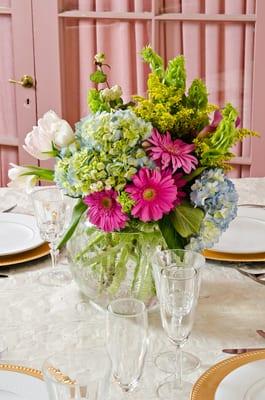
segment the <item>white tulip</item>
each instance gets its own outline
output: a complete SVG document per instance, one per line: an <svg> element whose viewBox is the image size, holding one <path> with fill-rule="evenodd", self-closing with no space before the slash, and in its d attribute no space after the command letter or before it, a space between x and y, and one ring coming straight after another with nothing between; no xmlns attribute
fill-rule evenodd
<svg viewBox="0 0 265 400"><path fill-rule="evenodd" d="M16 165L17 164L10 163L11 167L12 167L8 172L8 176L10 180L10 181L7 186L19 189L26 190L27 193L31 192L34 186L35 186L38 179L35 175L21 175L23 174L31 171L31 169L29 168Z"/></svg>
<svg viewBox="0 0 265 400"><path fill-rule="evenodd" d="M23 147L29 154L36 158L40 160L45 160L51 158L51 154L48 153L53 151L52 144L53 143L59 148L64 147L73 142L75 138L74 133L71 127L68 122L59 118L55 112L50 110L50 111L44 114L42 118L38 120L38 126L34 126L32 131L28 133L25 139L25 144Z"/></svg>
<svg viewBox="0 0 265 400"><path fill-rule="evenodd" d="M46 152L50 152L54 149L52 149L52 145L53 137L51 133L47 131L43 131L41 128L34 126L32 131L28 133L25 139L25 145L23 145L24 150L25 150L31 155L35 158L39 159L40 160L46 160L52 157L50 154L45 154Z"/></svg>
<svg viewBox="0 0 265 400"><path fill-rule="evenodd" d="M75 138L74 133L71 127L68 122L64 120L61 120L53 124L53 128L55 133L54 136L54 144L60 148L65 147L70 144L74 142Z"/></svg>

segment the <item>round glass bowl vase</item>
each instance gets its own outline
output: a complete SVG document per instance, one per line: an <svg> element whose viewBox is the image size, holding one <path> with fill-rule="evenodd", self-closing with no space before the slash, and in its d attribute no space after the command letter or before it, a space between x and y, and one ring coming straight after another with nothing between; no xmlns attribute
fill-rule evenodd
<svg viewBox="0 0 265 400"><path fill-rule="evenodd" d="M83 294L89 298L93 303L101 308L106 308L110 301L122 297L132 297L143 301L148 309L153 308L157 303L156 292L152 272L151 255L162 240L160 232L157 229L150 232L134 231L126 231L107 233L99 230L89 224L86 218L82 217L74 234L67 244L67 252L71 270L74 278Z"/></svg>

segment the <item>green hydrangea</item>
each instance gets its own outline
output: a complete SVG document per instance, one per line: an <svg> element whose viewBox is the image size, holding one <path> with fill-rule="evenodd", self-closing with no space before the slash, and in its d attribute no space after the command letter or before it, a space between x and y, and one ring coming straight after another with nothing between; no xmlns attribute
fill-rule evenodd
<svg viewBox="0 0 265 400"><path fill-rule="evenodd" d="M112 113L103 112L91 115L81 121L77 126L77 140L81 149L70 156L58 161L55 170L55 179L57 183L68 195L78 197L100 190L113 188L119 192L124 188L127 183L137 171L138 168L143 166L152 167L153 163L149 160L141 146L142 141L146 140L150 136L152 127L150 123L146 122L139 118L131 110L119 110Z"/></svg>

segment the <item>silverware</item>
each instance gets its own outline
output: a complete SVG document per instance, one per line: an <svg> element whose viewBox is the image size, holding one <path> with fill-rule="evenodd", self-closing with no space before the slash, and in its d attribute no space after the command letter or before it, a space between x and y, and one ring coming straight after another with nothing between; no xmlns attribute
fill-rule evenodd
<svg viewBox="0 0 265 400"><path fill-rule="evenodd" d="M254 207L261 208L265 209L265 205L259 204L250 203L248 204L238 204L238 207Z"/></svg>
<svg viewBox="0 0 265 400"><path fill-rule="evenodd" d="M242 269L239 267L235 267L236 270L243 275L251 279L260 284L265 285L265 282L264 277L265 279L265 274L264 272L260 273L255 273L247 272Z"/></svg>
<svg viewBox="0 0 265 400"><path fill-rule="evenodd" d="M225 349L221 350L225 353L232 354L239 354L255 351L261 350L265 350L264 346L263 348L237 348Z"/></svg>
<svg viewBox="0 0 265 400"><path fill-rule="evenodd" d="M0 274L0 278L8 278L8 275L4 274Z"/></svg>
<svg viewBox="0 0 265 400"><path fill-rule="evenodd" d="M256 333L260 335L261 337L265 338L265 331L263 330L256 330Z"/></svg>
<svg viewBox="0 0 265 400"><path fill-rule="evenodd" d="M2 211L2 213L6 213L11 211L18 205L16 204L11 207Z"/></svg>

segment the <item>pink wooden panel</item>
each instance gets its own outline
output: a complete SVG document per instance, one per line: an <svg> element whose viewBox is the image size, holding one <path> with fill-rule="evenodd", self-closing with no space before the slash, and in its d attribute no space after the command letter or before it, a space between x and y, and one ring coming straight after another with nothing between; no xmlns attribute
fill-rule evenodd
<svg viewBox="0 0 265 400"><path fill-rule="evenodd" d="M188 74L188 84L196 75L205 78L210 93L210 100L221 105L230 100L239 110L245 126L250 126L252 80L253 38L253 23L238 22L175 21L160 22L150 17L153 21L119 19L118 13L138 12L151 11L151 4L154 15L161 13L183 13L187 16L205 12L207 16L220 13L224 16L239 16L248 13L253 14L255 7L255 0L162 0L158 1L122 0L79 0L77 8L82 11L92 11L98 12L94 19L64 20L61 41L62 55L61 59L63 90L69 102L64 104L65 115L72 121L77 114L83 115L87 114L86 99L87 86L91 86L87 78L93 67L93 55L97 52L102 51L106 53L107 59L112 66L110 74L110 85L118 83L123 87L125 100L129 99L130 95L136 92L143 94L145 90L145 78L148 70L136 56L141 47L151 41L157 46L158 42L160 54L167 59L174 57L178 53L183 52L186 57ZM242 147L238 146L235 150L238 156L242 156L245 163L250 157L250 139ZM234 176L249 175L249 165L244 167L238 166ZM116 12L116 18L100 19L103 12ZM65 0L63 9L71 10L70 4L72 0ZM69 77L80 84L74 88L67 81Z"/></svg>
<svg viewBox="0 0 265 400"><path fill-rule="evenodd" d="M40 1L38 0L32 0L34 39L34 44L35 60L37 87L38 107L37 111L39 119L47 110L52 109L60 115L61 113L61 96L60 73L59 40L58 11L57 1L51 0Z"/></svg>
<svg viewBox="0 0 265 400"><path fill-rule="evenodd" d="M1 91L0 96L3 107L1 105L1 116L0 121L2 140L0 137L0 144L7 144L1 146L1 185L5 185L8 181L7 174L10 162L21 163L36 163L36 161L25 152L22 147L26 133L30 131L36 122L36 106L35 89L26 89L19 85L11 86L7 79L12 78L18 80L25 74L35 77L33 53L32 19L31 8L31 0L12 0L12 2L6 1L1 1L1 6L10 7L6 12L6 16L1 18L1 37L4 37L0 44Z"/></svg>
<svg viewBox="0 0 265 400"><path fill-rule="evenodd" d="M110 85L117 84L123 87L123 96L125 101L129 100L131 93L135 93L137 89L136 84L135 61L135 43L131 44L131 38L132 40L131 31L134 24L127 21L108 20L110 21L97 21L96 25L97 45L97 52L105 52L108 61L112 67L110 82ZM129 8L129 0L123 0L125 1L113 3L112 11L126 12ZM98 0L96 3L96 11L103 11L106 1L102 0Z"/></svg>
<svg viewBox="0 0 265 400"><path fill-rule="evenodd" d="M90 20L79 20L79 67L80 75L79 79L80 93L80 116L83 117L88 114L87 100L86 102L88 87L89 85L92 86L89 82L89 76L94 69L94 62L93 57L96 52L96 37L95 22ZM83 11L94 11L94 0L79 0L79 10Z"/></svg>
<svg viewBox="0 0 265 400"><path fill-rule="evenodd" d="M256 7L257 20L255 34L254 70L253 91L253 110L252 121L253 129L255 129L261 133L261 137L258 139L254 138L252 141L252 162L250 172L252 176L265 176L265 163L264 159L265 149L265 135L264 112L264 96L265 90L264 67L264 51L265 25L265 0L257 0Z"/></svg>
<svg viewBox="0 0 265 400"><path fill-rule="evenodd" d="M219 24L207 23L205 29L205 79L207 86L209 94L209 99L212 103L217 104L222 104L224 91L223 89L224 85L223 64L224 59L223 54L223 39L222 34L223 30L223 26ZM205 12L211 14L217 14L221 11L220 6L220 0L206 0L205 5Z"/></svg>
<svg viewBox="0 0 265 400"><path fill-rule="evenodd" d="M243 118L242 122L245 127L251 128L252 122L252 116L253 76L253 61L254 39L254 28L252 24L246 24L245 28L244 53L244 79L243 86L244 84L243 93ZM246 138L243 143L242 148L242 156L245 158L251 158L251 138ZM246 13L250 13L255 14L255 0L247 0L245 9ZM242 165L241 170L241 177L245 177L249 176L250 171L250 167Z"/></svg>
<svg viewBox="0 0 265 400"><path fill-rule="evenodd" d="M31 0L25 0L22 2L19 0L12 0L12 25L13 39L14 71L14 77L19 80L25 73L35 78L33 46L32 17L31 4ZM36 105L35 88L26 89L19 85L15 85L16 96L17 118L17 129L19 140L19 147L18 151L19 155L19 163L23 164L36 163L36 160L34 159L25 152L22 147L26 135L32 128L32 127L36 122ZM21 44L28 44L25 46Z"/></svg>
<svg viewBox="0 0 265 400"><path fill-rule="evenodd" d="M139 55L142 47L150 41L150 31L151 25L147 23L142 21L136 21L134 25L134 39L136 59L135 60L136 76L136 80L137 86L135 92L136 93L144 97L146 90L146 78L148 74L149 70L148 66L144 63L142 61ZM135 6L134 8L136 12L143 11L149 11L149 9L151 2L144 1L140 0L135 0Z"/></svg>
<svg viewBox="0 0 265 400"><path fill-rule="evenodd" d="M0 136L8 137L8 138L17 136L16 117L13 117L16 115L15 92L15 87L8 83L8 79L14 76L14 65L12 51L12 25L11 15L0 15L0 37L5 39L0 41L0 85L1 89L0 96ZM0 163L1 167L0 180L0 186L5 186L7 183L7 173L9 162L18 163L18 153L16 147L4 146L0 146ZM6 1L4 5L8 5Z"/></svg>
<svg viewBox="0 0 265 400"><path fill-rule="evenodd" d="M225 25L224 32L224 69L225 91L225 102L230 101L237 109L242 117L243 81L242 79L244 66L243 61L244 50L243 43L243 36L244 32L242 24L236 24L230 23ZM226 0L225 3L225 13L230 14L244 14L244 0L233 0L233 2ZM240 168L236 166L230 175L234 177L240 177ZM237 155L241 155L241 143L233 147L233 152Z"/></svg>
<svg viewBox="0 0 265 400"><path fill-rule="evenodd" d="M0 3L0 7L11 7L11 0L1 0Z"/></svg>
<svg viewBox="0 0 265 400"><path fill-rule="evenodd" d="M186 63L187 69L189 73L187 79L187 85L189 86L194 77L200 76L203 77L205 68L204 67L204 28L202 24L191 22L183 22L183 53L186 58ZM202 13L203 11L202 2L199 0L195 0L191 1L182 1L182 13Z"/></svg>
<svg viewBox="0 0 265 400"><path fill-rule="evenodd" d="M183 53L183 46L182 27L182 23L167 21L169 22L160 22L160 52L166 61L170 60L177 55ZM165 0L164 7L161 11L166 13L170 13L174 12L179 13L181 12L181 2L174 0ZM169 37L174 38L174 39L168 40ZM161 35L163 31L163 36Z"/></svg>

